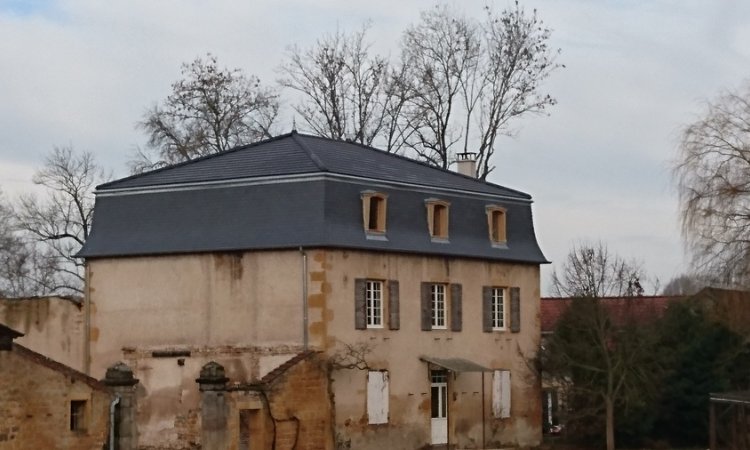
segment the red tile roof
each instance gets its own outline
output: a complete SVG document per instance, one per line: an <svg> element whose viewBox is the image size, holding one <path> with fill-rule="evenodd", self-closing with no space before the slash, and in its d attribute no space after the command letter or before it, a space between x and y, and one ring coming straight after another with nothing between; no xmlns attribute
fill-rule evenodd
<svg viewBox="0 0 750 450"><path fill-rule="evenodd" d="M622 323L628 320L644 323L662 316L671 302L685 298L677 296L643 296L639 297L605 297L600 299L603 305L609 312L611 317L615 322ZM552 333L558 321L564 312L572 302L571 298L549 297L541 299L541 333Z"/></svg>

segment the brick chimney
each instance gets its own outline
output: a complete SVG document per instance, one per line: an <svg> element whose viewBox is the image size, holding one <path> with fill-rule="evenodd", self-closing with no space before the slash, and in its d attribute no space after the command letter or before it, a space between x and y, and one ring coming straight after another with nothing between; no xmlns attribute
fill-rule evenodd
<svg viewBox="0 0 750 450"><path fill-rule="evenodd" d="M457 166L456 171L460 174L465 175L473 178L476 177L476 168L477 154L472 152L467 152L463 153L456 153L456 164Z"/></svg>

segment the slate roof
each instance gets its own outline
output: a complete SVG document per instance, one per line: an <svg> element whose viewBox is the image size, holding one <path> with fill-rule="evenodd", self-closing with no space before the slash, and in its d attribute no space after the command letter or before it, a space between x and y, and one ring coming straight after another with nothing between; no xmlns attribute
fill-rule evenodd
<svg viewBox="0 0 750 450"><path fill-rule="evenodd" d="M413 160L370 147L354 143L301 134L295 132L187 162L103 184L97 187L97 191L223 181L317 173L321 172L367 178L375 178L379 180L499 195L530 200L530 195L511 189L441 169Z"/></svg>
<svg viewBox="0 0 750 450"><path fill-rule="evenodd" d="M534 263L546 263L534 233L530 196L521 192L429 166L409 159L357 144L294 133L136 176L98 186L93 225L89 238L79 255L86 258L267 249L296 249L300 247L328 247L456 256ZM388 195L386 240L369 239L363 229L361 192L373 189ZM450 202L449 243L433 243L427 231L425 201L429 197ZM486 210L487 205L501 205L507 209L507 247L493 248L488 237Z"/></svg>

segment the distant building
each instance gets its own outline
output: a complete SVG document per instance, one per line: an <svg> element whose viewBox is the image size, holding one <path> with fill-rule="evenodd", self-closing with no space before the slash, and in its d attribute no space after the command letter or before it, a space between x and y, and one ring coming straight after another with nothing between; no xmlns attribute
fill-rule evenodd
<svg viewBox="0 0 750 450"><path fill-rule="evenodd" d="M540 380L532 365L540 344L539 265L546 262L534 235L530 195L356 144L292 133L274 139L98 186L92 234L80 254L86 258L91 374L100 377L113 362L124 360L140 379L138 429L140 446L178 449L205 442L226 442L227 448L246 449L251 438L263 448L291 440L309 448L408 449L447 444L461 448L536 446L541 440ZM273 405L284 396L301 410L275 410ZM285 366L277 384L263 381ZM315 411L332 411L326 423ZM471 174L471 158L461 160ZM323 436L311 430L328 429Z"/></svg>
<svg viewBox="0 0 750 450"><path fill-rule="evenodd" d="M79 371L85 371L85 350L86 346L83 304L83 299L74 297L47 296L46 297L10 298L0 298L0 324L4 324L22 334L16 342L31 350L46 356Z"/></svg>

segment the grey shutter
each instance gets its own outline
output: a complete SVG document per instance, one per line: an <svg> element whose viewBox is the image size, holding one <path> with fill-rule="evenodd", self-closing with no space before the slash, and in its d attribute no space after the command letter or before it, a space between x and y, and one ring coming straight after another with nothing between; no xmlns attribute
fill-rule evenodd
<svg viewBox="0 0 750 450"><path fill-rule="evenodd" d="M389 322L389 329L394 330L398 330L400 327L400 318L399 287L399 282L396 280L388 280L388 300Z"/></svg>
<svg viewBox="0 0 750 450"><path fill-rule="evenodd" d="M510 290L510 305L511 309L510 314L511 323L510 324L511 332L515 333L520 332L521 325L520 323L521 319L520 314L520 288L516 287L512 287Z"/></svg>
<svg viewBox="0 0 750 450"><path fill-rule="evenodd" d="M451 297L450 301L451 329L453 331L462 331L462 284L450 284L450 293Z"/></svg>
<svg viewBox="0 0 750 450"><path fill-rule="evenodd" d="M354 316L355 320L355 329L366 329L366 302L365 298L366 292L366 279L355 279L354 287L355 291L354 296L354 304L355 312Z"/></svg>
<svg viewBox="0 0 750 450"><path fill-rule="evenodd" d="M428 331L432 329L432 313L431 290L431 283L422 282L421 287L421 329L424 331Z"/></svg>
<svg viewBox="0 0 750 450"><path fill-rule="evenodd" d="M492 287L484 286L482 293L482 324L484 332L492 332Z"/></svg>

